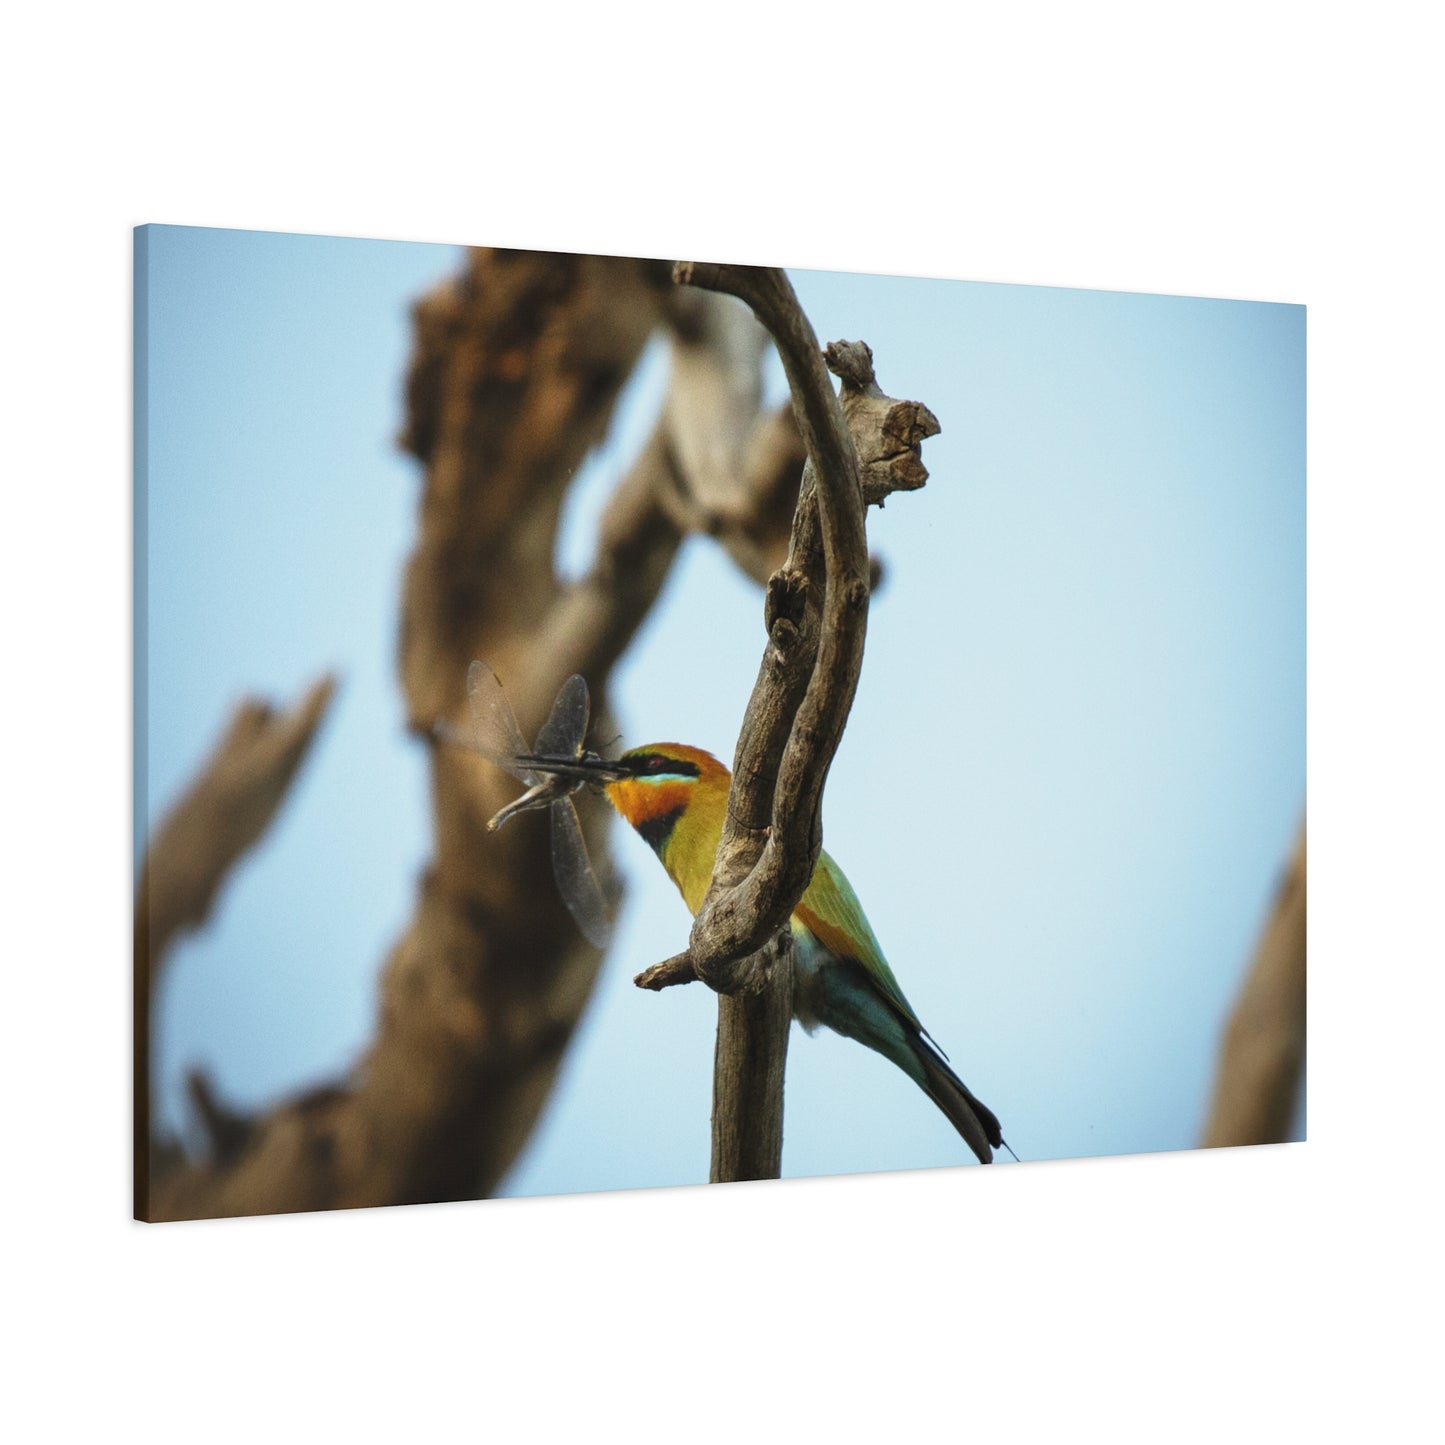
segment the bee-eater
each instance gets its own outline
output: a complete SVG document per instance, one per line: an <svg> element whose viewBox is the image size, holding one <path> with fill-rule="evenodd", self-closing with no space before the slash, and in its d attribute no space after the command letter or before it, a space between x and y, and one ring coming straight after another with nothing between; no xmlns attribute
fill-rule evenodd
<svg viewBox="0 0 1445 1445"><path fill-rule="evenodd" d="M961 1082L927 1034L896 981L856 896L842 871L826 852L821 852L811 881L792 915L795 1015L809 1032L820 1023L888 1057L928 1094L983 1164L992 1162L992 1148L1004 1146L997 1118ZM535 771L586 779L601 786L615 809L654 850L695 916L708 888L723 827L731 778L730 771L709 753L686 745L661 742L634 749L612 762L593 755L567 759L534 755L522 759Z"/></svg>

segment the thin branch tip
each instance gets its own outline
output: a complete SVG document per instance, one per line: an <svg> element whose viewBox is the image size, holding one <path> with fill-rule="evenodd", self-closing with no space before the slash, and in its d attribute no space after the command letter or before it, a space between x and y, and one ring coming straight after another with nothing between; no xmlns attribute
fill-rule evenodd
<svg viewBox="0 0 1445 1445"><path fill-rule="evenodd" d="M660 991L667 988L697 981L699 977L690 952L684 951L637 974L634 978L634 986L652 991Z"/></svg>

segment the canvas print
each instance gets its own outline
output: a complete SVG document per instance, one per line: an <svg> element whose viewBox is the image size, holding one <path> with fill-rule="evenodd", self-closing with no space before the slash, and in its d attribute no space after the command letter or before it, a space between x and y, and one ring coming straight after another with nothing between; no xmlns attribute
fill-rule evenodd
<svg viewBox="0 0 1445 1445"><path fill-rule="evenodd" d="M1298 305L653 259L148 225L135 235L135 1216L156 1221L1047 1160L1304 1139L1305 1129L1305 311Z"/></svg>

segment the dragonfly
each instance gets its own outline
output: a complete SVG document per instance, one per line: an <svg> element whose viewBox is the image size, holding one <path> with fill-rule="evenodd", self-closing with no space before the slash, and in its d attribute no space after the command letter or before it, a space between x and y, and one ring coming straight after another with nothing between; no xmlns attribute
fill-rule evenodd
<svg viewBox="0 0 1445 1445"><path fill-rule="evenodd" d="M585 781L532 771L524 760L528 755L601 759L584 748L590 713L590 698L585 678L575 673L564 682L532 748L527 744L499 678L488 663L474 659L467 673L467 694L473 722L472 746L491 762L529 786L523 795L497 812L486 825L493 832L522 812L546 807L549 812L553 873L562 898L583 936L596 947L604 948L612 935L613 913L590 860L572 795Z"/></svg>

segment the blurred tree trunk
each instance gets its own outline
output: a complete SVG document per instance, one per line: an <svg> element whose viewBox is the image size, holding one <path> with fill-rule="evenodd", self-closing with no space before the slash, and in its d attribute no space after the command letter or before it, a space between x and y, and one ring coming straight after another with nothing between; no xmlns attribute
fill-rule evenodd
<svg viewBox="0 0 1445 1445"><path fill-rule="evenodd" d="M417 543L406 570L398 645L409 726L432 747L433 859L421 881L415 914L385 963L376 1035L352 1072L251 1118L228 1109L204 1074L192 1076L191 1096L210 1143L207 1158L189 1158L169 1140L146 1141L151 1122L148 1047L151 998L169 931L153 928L155 898L167 896L177 853L151 846L136 908L137 1215L159 1220L475 1198L495 1189L535 1124L597 975L601 955L578 935L552 883L546 827L519 824L489 835L484 821L516 792L516 785L473 755L435 742L437 724L466 729L466 666L484 656L501 676L526 734L533 735L562 679L581 671L604 718L608 673L653 604L683 535L694 529L716 536L753 576L764 576L784 555L803 454L788 417L760 412L763 334L743 308L720 297L678 297L667 264L620 258L474 250L459 276L418 302L403 444L425 467ZM672 338L674 364L667 406L654 434L608 503L591 572L574 585L558 580L553 561L563 497L587 454L605 435L621 388L660 323ZM578 796L593 863L607 877L606 804ZM305 732L297 754L260 786L278 801L320 721L324 698L286 733ZM260 833L257 827L236 848L217 851L192 927L204 917L229 865ZM187 795L164 826L185 836L216 826ZM205 772L226 774L235 764L228 736Z"/></svg>

